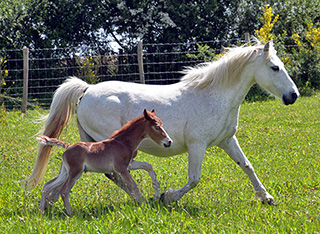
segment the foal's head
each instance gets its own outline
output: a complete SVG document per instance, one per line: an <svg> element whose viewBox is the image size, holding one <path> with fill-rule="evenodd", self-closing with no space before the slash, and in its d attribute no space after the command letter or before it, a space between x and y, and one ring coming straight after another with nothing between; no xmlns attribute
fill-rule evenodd
<svg viewBox="0 0 320 234"><path fill-rule="evenodd" d="M147 133L151 139L157 143L157 144L162 145L166 148L171 146L172 142L172 140L163 127L162 121L155 115L155 111L154 109L150 112L146 111L146 109L144 109L143 112L143 114L145 118L147 121Z"/></svg>

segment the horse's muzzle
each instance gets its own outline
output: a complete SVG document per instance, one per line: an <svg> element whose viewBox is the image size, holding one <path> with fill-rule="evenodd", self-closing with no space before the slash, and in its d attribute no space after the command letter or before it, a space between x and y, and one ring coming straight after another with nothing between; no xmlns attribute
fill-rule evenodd
<svg viewBox="0 0 320 234"><path fill-rule="evenodd" d="M283 95L282 100L285 105L293 104L296 101L300 94L298 93L300 92L292 92L287 95Z"/></svg>

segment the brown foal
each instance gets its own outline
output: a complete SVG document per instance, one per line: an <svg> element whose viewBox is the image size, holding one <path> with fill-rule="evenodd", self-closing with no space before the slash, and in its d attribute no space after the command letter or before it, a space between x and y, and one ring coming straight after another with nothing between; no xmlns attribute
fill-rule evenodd
<svg viewBox="0 0 320 234"><path fill-rule="evenodd" d="M69 146L64 142L57 139L44 136L39 137L40 144L61 146L66 149L62 156L63 159L59 175L45 184L43 188L39 209L41 214L47 207L49 202L53 202L57 201L60 194L66 208L68 215L72 214L72 209L69 200L69 195L72 188L83 172L89 172L107 173L116 172L120 174L121 178L125 183L127 187L126 192L138 202L141 203L143 199L137 185L131 176L128 170L144 169L148 172L152 180L153 186L155 190L155 196L160 197L160 185L150 164L146 162L140 162L133 160L137 153L137 149L142 140L146 138L150 138L157 143L166 147L170 147L172 141L164 129L161 120L155 115L155 111L148 112L144 108L142 116L130 121L119 130L114 132L112 136L106 140L98 142L80 142L73 145Z"/></svg>

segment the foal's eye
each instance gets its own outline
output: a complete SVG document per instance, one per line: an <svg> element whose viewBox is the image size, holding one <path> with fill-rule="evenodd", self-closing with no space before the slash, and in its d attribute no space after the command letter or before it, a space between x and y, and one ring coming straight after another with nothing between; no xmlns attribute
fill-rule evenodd
<svg viewBox="0 0 320 234"><path fill-rule="evenodd" d="M277 66L273 66L270 68L274 71L279 71L279 67Z"/></svg>

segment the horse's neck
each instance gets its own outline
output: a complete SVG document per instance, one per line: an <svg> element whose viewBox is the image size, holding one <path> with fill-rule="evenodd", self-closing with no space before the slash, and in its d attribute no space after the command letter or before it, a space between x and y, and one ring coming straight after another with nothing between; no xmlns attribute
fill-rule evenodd
<svg viewBox="0 0 320 234"><path fill-rule="evenodd" d="M229 103L230 108L238 108L242 103L251 87L255 82L254 83L253 73L250 67L249 69L244 69L239 80L239 82L234 83L232 86L228 87L219 87L219 86L211 88L210 92L218 98L219 96L227 103Z"/></svg>

